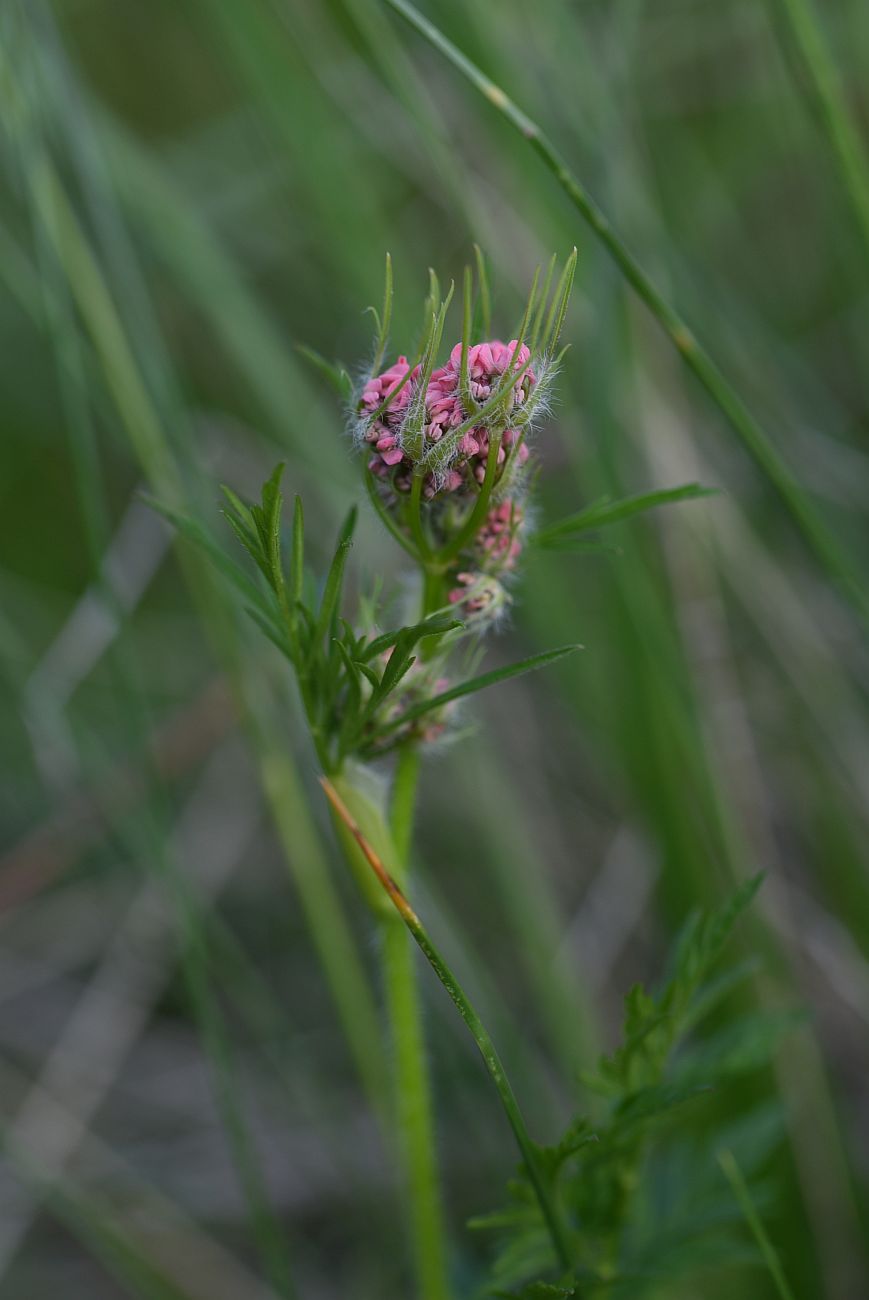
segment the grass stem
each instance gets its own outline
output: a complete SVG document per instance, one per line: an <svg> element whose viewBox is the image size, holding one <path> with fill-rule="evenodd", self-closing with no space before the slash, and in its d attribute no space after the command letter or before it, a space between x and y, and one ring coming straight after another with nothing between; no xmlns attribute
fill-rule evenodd
<svg viewBox="0 0 869 1300"><path fill-rule="evenodd" d="M657 320L687 366L693 372L775 489L815 554L869 629L869 594L852 561L751 412L675 308L667 300L609 222L605 213L566 163L539 125L523 112L510 97L407 0L386 0L387 4L409 22L412 27L439 51L529 143L606 249L632 288Z"/></svg>
<svg viewBox="0 0 869 1300"><path fill-rule="evenodd" d="M812 0L777 0L792 38L799 52L821 128L826 135L841 176L861 236L869 253L869 163L858 132L849 114L838 73Z"/></svg>
<svg viewBox="0 0 869 1300"><path fill-rule="evenodd" d="M794 1300L794 1295L784 1274L779 1256L768 1235L753 1203L746 1181L732 1152L727 1148L718 1153L719 1164L728 1180L759 1248L780 1300Z"/></svg>

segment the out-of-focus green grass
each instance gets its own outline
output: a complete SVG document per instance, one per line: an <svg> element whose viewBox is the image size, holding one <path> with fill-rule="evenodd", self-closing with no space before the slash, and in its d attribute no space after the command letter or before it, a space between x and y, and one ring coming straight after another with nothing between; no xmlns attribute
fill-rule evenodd
<svg viewBox="0 0 869 1300"><path fill-rule="evenodd" d="M141 488L184 501L217 529L217 478L254 488L281 455L322 557L358 481L337 405L294 348L299 342L354 365L364 360L387 247L397 272L395 348L416 331L428 265L456 277L478 241L488 255L501 330L510 330L535 263L578 244L580 257L559 406L541 438L540 518L614 494L700 479L723 494L620 526L608 557L532 556L498 655L581 639L585 653L548 674L479 699L477 737L430 760L423 786L418 905L485 1014L540 1137L554 1134L575 1100L574 1071L613 1037L622 992L659 971L668 939L688 910L759 867L770 873L745 947L764 957L752 998L810 1008L811 1023L782 1050L775 1079L785 1123L767 1224L797 1296L857 1297L866 1274L869 879L864 845L869 794L865 640L766 485L532 153L452 70L373 0L34 1L7 5L0 34L3 159L0 253L3 550L0 583L2 901L1 1093L11 1159L3 1172L0 1296L117 1295L261 1296L269 1213L254 1230L222 1130L227 1119L248 1192L264 1180L300 1296L407 1296L393 1157L376 1119L384 1066L371 1023L375 993L369 921L336 861L295 705L280 669L190 554L167 552L161 524L135 501ZM744 395L858 567L866 568L869 256L782 5L692 0L504 6L437 1L425 11L542 123ZM487 1246L463 1229L465 1218L496 1203L515 1159L481 1071L439 990L425 983L455 1273L472 1294ZM860 0L839 0L819 14L857 129L866 124L867 20ZM399 573L401 558L367 518L354 554L357 576ZM705 1294L770 1295L762 1272L709 1280Z"/></svg>

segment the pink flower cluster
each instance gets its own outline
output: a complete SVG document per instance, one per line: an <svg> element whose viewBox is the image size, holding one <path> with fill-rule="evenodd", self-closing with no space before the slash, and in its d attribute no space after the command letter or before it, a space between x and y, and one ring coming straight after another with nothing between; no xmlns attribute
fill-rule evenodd
<svg viewBox="0 0 869 1300"><path fill-rule="evenodd" d="M474 539L473 550L477 569L460 571L454 575L455 585L448 594L448 603L460 606L466 615L489 614L496 617L507 598L503 587L497 576L514 568L522 549L520 534L524 516L517 502L507 499L494 506Z"/></svg>
<svg viewBox="0 0 869 1300"><path fill-rule="evenodd" d="M485 615L487 621L493 621L504 606L507 599L505 589L499 581L484 574L463 570L455 575L456 586L449 592L447 598L450 604L459 607L459 612L466 617Z"/></svg>
<svg viewBox="0 0 869 1300"><path fill-rule="evenodd" d="M486 568L513 569L522 549L519 533L523 520L522 508L514 501L505 499L491 510L475 540L476 545Z"/></svg>
<svg viewBox="0 0 869 1300"><path fill-rule="evenodd" d="M391 482L398 490L408 490L414 465L402 446L401 430L420 375L419 365L411 371L407 358L401 355L394 365L365 384L361 397L361 412L371 417L391 395L391 400L366 429L363 436L374 452L368 466L375 475ZM527 346L517 349L516 339L507 344L495 340L471 346L468 351L469 386L472 397L482 405L493 393L511 364L519 376L514 386L510 410L517 410L525 401L537 378L530 366L520 374L531 358ZM432 371L425 394L423 455L470 417L472 411L465 410L461 398L461 343L453 348L447 364ZM430 498L438 491L454 492L468 484L468 475L482 483L489 450L489 429L485 422L467 431L437 481L434 475L428 475L425 491ZM503 464L514 446L521 464L528 458L528 451L517 428L504 428L498 453L498 465Z"/></svg>

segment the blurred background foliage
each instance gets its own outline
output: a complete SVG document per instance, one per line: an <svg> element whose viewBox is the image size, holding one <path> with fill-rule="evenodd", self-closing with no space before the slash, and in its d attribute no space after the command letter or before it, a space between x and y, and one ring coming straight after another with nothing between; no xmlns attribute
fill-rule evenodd
<svg viewBox="0 0 869 1300"><path fill-rule="evenodd" d="M869 882L865 850L869 787L865 638L763 478L531 150L439 56L375 0L5 0L0 24L2 537L0 568L0 835L0 1090L5 1157L0 1184L0 1294L10 1300L138 1295L241 1300L278 1294L381 1300L411 1294L385 1100L370 920L340 866L285 668L198 561L140 499L144 490L193 510L219 534L218 479L253 490L281 457L324 562L349 499L361 495L339 405L297 346L364 365L386 248L397 272L394 350L412 350L429 265L449 281L481 245L488 256L500 331L508 337L536 263L580 248L558 409L539 439L541 519L614 495L700 480L723 493L620 525L600 557L538 553L529 559L498 659L581 639L583 655L478 700L476 734L427 762L415 902L489 1022L537 1134L551 1139L581 1098L576 1072L613 1043L626 987L660 975L669 940L687 913L762 867L769 877L740 943L762 961L742 1005L807 1008L809 1022L782 1044L775 1069L727 1085L713 1103L728 1116L775 1094L780 1134L767 1145L765 1218L797 1296L865 1296L869 1112ZM542 124L754 409L794 474L865 572L869 491L869 231L845 183L792 21L796 0L539 0L533 5L427 0L426 13ZM463 1225L497 1202L516 1159L478 1059L429 972L423 975L456 1286L474 1295L492 1244ZM860 0L834 0L816 14L858 131L869 115L869 12ZM366 513L351 566L357 589L400 582L401 558ZM710 1275L703 1295L771 1295L768 1276L743 1265Z"/></svg>

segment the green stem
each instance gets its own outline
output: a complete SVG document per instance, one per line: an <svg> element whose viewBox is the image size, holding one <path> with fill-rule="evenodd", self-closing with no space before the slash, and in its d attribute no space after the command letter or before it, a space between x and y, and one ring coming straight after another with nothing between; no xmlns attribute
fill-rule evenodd
<svg viewBox="0 0 869 1300"><path fill-rule="evenodd" d="M248 718L267 800L289 872L297 890L305 919L356 1069L372 1109L385 1129L389 1125L383 1101L387 1075L377 1049L379 1026L375 998L368 975L310 815L295 767L251 709Z"/></svg>
<svg viewBox="0 0 869 1300"><path fill-rule="evenodd" d="M379 497L376 480L370 470L365 471L365 486L372 505L380 520L387 530L402 548L414 559L418 559L417 550L397 525Z"/></svg>
<svg viewBox="0 0 869 1300"><path fill-rule="evenodd" d="M421 498L423 482L423 473L420 469L416 469L413 475L411 492L409 504L409 520L412 534L419 556L423 561L430 555L431 551L423 526L421 508Z"/></svg>
<svg viewBox="0 0 869 1300"><path fill-rule="evenodd" d="M439 562L446 563L455 558L476 534L485 519L495 481L498 465L498 455L501 444L501 434L491 433L490 437L484 479L473 507L467 519L453 539L438 555Z"/></svg>
<svg viewBox="0 0 869 1300"><path fill-rule="evenodd" d="M572 1253L569 1227L563 1219L546 1175L541 1168L536 1148L528 1132L517 1100L496 1049L479 1016L453 973L430 938L422 923L409 903L395 876L391 875L362 833L334 788L327 781L323 781L325 791L336 811L353 835L405 924L452 1000L473 1037L495 1086L518 1145L560 1265L565 1270L572 1268Z"/></svg>
<svg viewBox="0 0 869 1300"><path fill-rule="evenodd" d="M411 1192L409 1215L419 1293L423 1300L445 1300L450 1295L447 1274L445 1236L435 1148L432 1103L413 954L407 933L395 916L382 922L385 990L391 1029L396 1079L397 1109L402 1147ZM419 767L419 754L415 746L406 746L399 750L391 811L391 828L400 877L405 880L413 830L414 807Z"/></svg>
<svg viewBox="0 0 869 1300"><path fill-rule="evenodd" d="M476 1011L418 919L414 915L404 917L405 923L443 985L473 1037L495 1086L518 1145L561 1267L568 1270L571 1266L571 1250L567 1225L562 1220L545 1175L541 1170L534 1144L529 1134L517 1100L494 1043Z"/></svg>
<svg viewBox="0 0 869 1300"><path fill-rule="evenodd" d="M427 566L422 570L423 580L423 609L422 618L424 619L439 609L444 605L443 585L444 581L444 576L440 566Z"/></svg>
<svg viewBox="0 0 869 1300"><path fill-rule="evenodd" d="M401 865L401 876L406 877L413 835L414 813L420 765L419 751L414 745L403 746L398 755L393 784L390 823L394 846Z"/></svg>
<svg viewBox="0 0 869 1300"><path fill-rule="evenodd" d="M840 587L865 625L869 628L869 596L851 558L802 489L770 439L675 308L664 297L611 225L601 208L567 165L541 128L439 30L406 0L386 0L492 104L497 111L527 140L616 263L623 275L662 327L688 368L693 372L774 487L815 554Z"/></svg>

